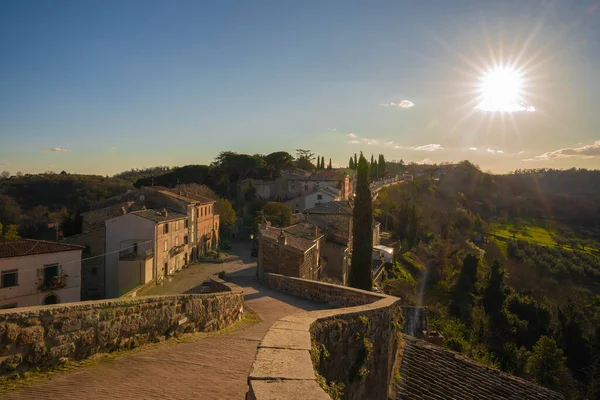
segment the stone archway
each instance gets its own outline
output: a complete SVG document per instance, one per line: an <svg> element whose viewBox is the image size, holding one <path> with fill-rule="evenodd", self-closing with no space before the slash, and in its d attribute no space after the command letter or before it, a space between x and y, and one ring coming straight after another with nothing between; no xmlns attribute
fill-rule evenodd
<svg viewBox="0 0 600 400"><path fill-rule="evenodd" d="M43 301L43 305L48 305L57 304L59 303L59 299L57 295L53 294L50 294L46 296Z"/></svg>

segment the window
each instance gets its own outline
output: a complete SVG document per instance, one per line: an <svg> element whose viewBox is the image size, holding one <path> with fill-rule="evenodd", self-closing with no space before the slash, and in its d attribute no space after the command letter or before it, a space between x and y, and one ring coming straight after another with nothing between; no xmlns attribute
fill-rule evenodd
<svg viewBox="0 0 600 400"><path fill-rule="evenodd" d="M317 195L317 200L322 200L322 195L320 194Z"/></svg>
<svg viewBox="0 0 600 400"><path fill-rule="evenodd" d="M165 240L164 243L164 251L168 251L168 240Z"/></svg>
<svg viewBox="0 0 600 400"><path fill-rule="evenodd" d="M187 218L184 223L184 229L187 229L189 226L189 221Z"/></svg>
<svg viewBox="0 0 600 400"><path fill-rule="evenodd" d="M178 246L179 244L179 237L176 237L175 240L175 245Z"/></svg>
<svg viewBox="0 0 600 400"><path fill-rule="evenodd" d="M200 217L204 216L203 215L203 207L201 207L200 210Z"/></svg>
<svg viewBox="0 0 600 400"><path fill-rule="evenodd" d="M98 268L94 267L92 268L91 269L91 275L93 276L97 276L97 269Z"/></svg>
<svg viewBox="0 0 600 400"><path fill-rule="evenodd" d="M18 285L18 270L7 270L1 272L0 287L2 288L9 287L13 287Z"/></svg>
<svg viewBox="0 0 600 400"><path fill-rule="evenodd" d="M164 234L168 234L169 232L169 224L167 223L166 222L163 226L163 232Z"/></svg>
<svg viewBox="0 0 600 400"><path fill-rule="evenodd" d="M91 255L91 246L86 244L82 252L82 256L86 257L87 256Z"/></svg>
<svg viewBox="0 0 600 400"><path fill-rule="evenodd" d="M179 229L179 221L175 221L175 231L178 231Z"/></svg>
<svg viewBox="0 0 600 400"><path fill-rule="evenodd" d="M55 264L51 265L45 265L43 268L43 274L44 284L48 286L49 286L53 285L55 281L55 277L59 277L60 275L60 265L58 264ZM49 304L53 304L55 303L51 303Z"/></svg>
<svg viewBox="0 0 600 400"><path fill-rule="evenodd" d="M184 244L186 244L187 246L188 242L188 236L184 236Z"/></svg>

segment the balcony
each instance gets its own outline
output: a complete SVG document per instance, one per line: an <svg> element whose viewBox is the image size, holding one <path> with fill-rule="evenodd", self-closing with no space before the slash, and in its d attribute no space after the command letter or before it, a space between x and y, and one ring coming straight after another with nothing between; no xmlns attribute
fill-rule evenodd
<svg viewBox="0 0 600 400"><path fill-rule="evenodd" d="M49 276L39 279L42 281L39 287L39 291L45 291L59 289L65 287L67 284L66 279L70 276L67 274L62 274L55 276Z"/></svg>
<svg viewBox="0 0 600 400"><path fill-rule="evenodd" d="M184 248L185 248L185 244L181 244L181 245L174 246L171 250L171 255L172 257L183 252Z"/></svg>

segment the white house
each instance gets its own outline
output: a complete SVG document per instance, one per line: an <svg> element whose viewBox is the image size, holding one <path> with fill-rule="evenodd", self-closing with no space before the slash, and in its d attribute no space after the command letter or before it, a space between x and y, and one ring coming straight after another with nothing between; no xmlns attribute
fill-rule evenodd
<svg viewBox="0 0 600 400"><path fill-rule="evenodd" d="M299 213L312 208L319 204L327 203L333 201L337 201L341 199L340 190L331 186L327 186L317 190L316 192L287 201L286 204L290 205L293 213Z"/></svg>
<svg viewBox="0 0 600 400"><path fill-rule="evenodd" d="M38 240L20 239L14 241L0 240L0 309L81 301L81 257L84 246Z"/></svg>
<svg viewBox="0 0 600 400"><path fill-rule="evenodd" d="M167 209L149 209L132 212L115 218L105 220L106 234L106 254L105 258L106 288L107 299L120 296L140 285L147 283L153 280L159 281L166 276L173 274L189 262L190 258L190 231L187 215Z"/></svg>

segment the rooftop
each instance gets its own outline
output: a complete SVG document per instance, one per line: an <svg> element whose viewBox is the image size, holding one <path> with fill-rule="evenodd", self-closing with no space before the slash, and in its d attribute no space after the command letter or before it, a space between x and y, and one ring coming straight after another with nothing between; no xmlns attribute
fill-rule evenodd
<svg viewBox="0 0 600 400"><path fill-rule="evenodd" d="M401 380L397 385L397 399L418 399L423 400L449 398L461 399L465 398L487 400L498 399L563 400L562 395L529 382L476 362L461 354L406 335L402 335L405 341L404 354L400 369Z"/></svg>
<svg viewBox="0 0 600 400"><path fill-rule="evenodd" d="M170 210L171 209L166 209L166 216L163 209L145 209L147 210L134 211L130 213L132 214L159 223L176 220L184 219L188 216L185 214Z"/></svg>
<svg viewBox="0 0 600 400"><path fill-rule="evenodd" d="M286 244L292 248L299 251L304 252L315 246L315 239L308 236L306 237L298 236L293 232L300 233L305 229L301 227L295 227L298 225L303 225L307 223L302 222L301 223L293 225L287 228L282 229L269 226L261 226L260 231L260 237L277 241L282 233L286 238ZM310 224L314 229L315 229L314 225ZM293 228L289 231L287 230Z"/></svg>
<svg viewBox="0 0 600 400"><path fill-rule="evenodd" d="M314 214L335 214L352 215L352 208L349 202L344 200L345 201L333 201L319 204L312 208L305 210L305 213Z"/></svg>
<svg viewBox="0 0 600 400"><path fill-rule="evenodd" d="M57 242L53 242L41 240L25 239L20 239L18 240L0 240L0 258L20 257L25 256L70 251L83 250L84 246L70 244Z"/></svg>
<svg viewBox="0 0 600 400"><path fill-rule="evenodd" d="M204 196L199 195L185 191L180 191L176 189L159 186L155 186L147 188L177 199L190 203L195 203L206 204L213 203L216 201Z"/></svg>

